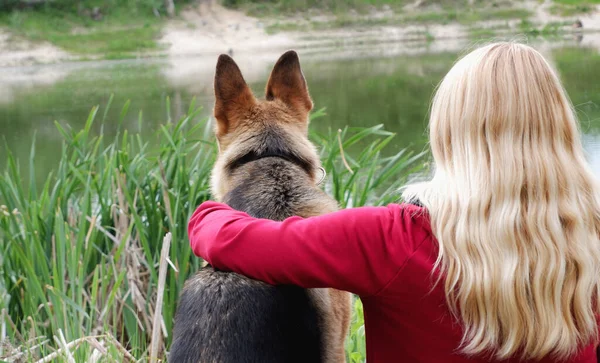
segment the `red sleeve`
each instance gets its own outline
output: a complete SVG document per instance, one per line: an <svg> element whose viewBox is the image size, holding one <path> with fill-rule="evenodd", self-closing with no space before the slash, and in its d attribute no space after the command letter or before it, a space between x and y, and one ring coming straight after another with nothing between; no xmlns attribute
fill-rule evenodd
<svg viewBox="0 0 600 363"><path fill-rule="evenodd" d="M254 218L243 212L237 211L224 204L213 202L205 202L193 214L187 227L191 246L195 254L203 258L214 267L226 271L232 271L271 284L290 284L307 288L330 287L364 296L377 294L394 278L416 247L425 237L424 228L416 220L415 212L422 209L410 205L392 204L385 207L364 207L348 209L310 218L291 217L281 222Z"/></svg>

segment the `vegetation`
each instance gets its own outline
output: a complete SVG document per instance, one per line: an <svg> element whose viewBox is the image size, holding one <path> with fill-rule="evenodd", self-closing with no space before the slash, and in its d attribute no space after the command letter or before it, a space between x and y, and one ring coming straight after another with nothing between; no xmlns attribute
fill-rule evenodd
<svg viewBox="0 0 600 363"><path fill-rule="evenodd" d="M483 28L476 26L487 21L516 19L531 25L522 30L529 35L557 35L561 29L560 25L550 24L535 27L528 22L533 12L520 6L519 2L503 1L488 2L480 0L474 2L463 0L423 0L419 9L408 9L404 6L415 2L414 1L366 0L339 1L335 0L322 1L300 0L224 0L224 4L244 10L252 15L262 17L276 17L283 14L282 18L268 25L267 32L274 33L280 31L302 31L346 27L363 27L387 25L420 24L438 24L459 23L470 27L471 37L493 36L496 32L487 27ZM566 17L594 11L600 0L555 0L556 4L552 5L551 12ZM328 13L334 17L326 19L312 20L307 15L315 11ZM286 20L285 16L291 14L303 14L308 17L304 20L295 19ZM370 12L374 10L392 10L391 13L374 17ZM509 30L507 24L501 29L505 32Z"/></svg>
<svg viewBox="0 0 600 363"><path fill-rule="evenodd" d="M0 178L0 305L2 311L3 343L0 359L29 361L54 354L61 361L123 361L149 358L150 346L160 346L162 354L168 350L177 298L186 278L200 267L202 261L191 254L186 235L187 220L198 204L210 198L209 176L217 148L210 140L210 129L205 120L198 120L199 109L192 104L185 116L175 123L168 117L153 137L127 131L122 124L130 104L125 104L117 120L107 120L110 99L104 111L94 106L82 130L56 124L63 140L60 162L41 187L37 187L35 174L36 146L32 144L30 160L16 160L10 150L6 150L7 166ZM395 136L376 125L370 128L335 130L311 135L322 151L321 156L329 177L326 189L345 207L367 204L380 205L398 199L397 189L410 174L421 170L420 156L403 151L385 157L383 151ZM362 326L361 305L356 303L351 337L347 347L352 362L364 362L364 330ZM94 123L108 123L118 124L116 136L109 139L102 133L94 134ZM172 240L168 254L160 258L165 236ZM160 290L162 269L166 268L164 291ZM313 118L322 117L324 112L314 112ZM23 169L29 170L28 179L23 178Z"/></svg>
<svg viewBox="0 0 600 363"><path fill-rule="evenodd" d="M415 22L424 23L429 23L446 24L452 22L457 22L467 26L478 22L492 20L519 19L527 19L531 14L531 12L525 9L516 8L480 9L460 9L454 8L439 12L428 12L420 13L409 16L407 14L407 20L410 19Z"/></svg>
<svg viewBox="0 0 600 363"><path fill-rule="evenodd" d="M268 33L275 33L279 31L303 31L319 29L326 29L348 27L365 27L387 25L432 24L447 24L455 22L465 25L472 25L476 23L489 20L526 19L531 15L531 12L525 9L512 9L508 8L504 9L480 9L466 10L453 8L440 11L428 11L409 13L402 13L398 15L382 17L366 17L343 13L336 15L334 19L323 21L313 21L305 22L291 21L275 22L267 27Z"/></svg>
<svg viewBox="0 0 600 363"><path fill-rule="evenodd" d="M276 21L268 26L267 31L274 33L278 31L293 30L302 31L320 29L347 27L363 27L383 25L434 24L458 23L471 26L477 23L493 20L502 20L517 19L526 20L532 15L531 11L518 7L497 7L477 1L473 6L461 1L444 1L434 2L441 5L440 9L432 10L425 8L418 10L402 10L403 3L397 1L387 5L387 1L363 1L357 0L348 3L325 2L312 8L304 7L308 3L299 1L281 1L274 4L262 1L250 1L238 6L255 16L274 16L280 13L291 13L295 11L308 11L315 8L330 11L334 15L333 19L304 21L296 19ZM395 11L384 16L373 17L364 12L364 7L385 4ZM360 11L349 11L356 8Z"/></svg>
<svg viewBox="0 0 600 363"><path fill-rule="evenodd" d="M55 119L76 129L84 128L90 110L89 105L97 103L106 104L112 99L113 105L129 102L131 110L144 110L141 114L129 112L122 121L122 128L143 133L142 137L150 137L152 132L157 131L166 113L164 98L170 95L172 118L178 118L187 112L187 104L193 96L187 93L180 97L179 89L174 89L161 73L160 62L125 62L101 67L85 66L64 73L58 72L58 76L49 83L42 82L47 72L39 76L32 76L31 82L35 83L34 91L28 87L23 87L23 83L9 85L7 91L15 97L8 99L0 96L0 125L3 137L11 151L16 158L26 160L30 152L30 140L36 139L36 178L38 187L42 187L48 174L53 171L60 160L61 138L54 125ZM115 123L102 124L94 123L91 132L102 133L104 137L115 137L118 131ZM120 107L111 107L107 112L106 120L118 120L120 116ZM0 160L0 171L7 165L3 156ZM29 180L28 169L22 170L22 177ZM143 125L142 131L137 128L141 117ZM204 110L202 116L208 114L210 110Z"/></svg>
<svg viewBox="0 0 600 363"><path fill-rule="evenodd" d="M160 12L164 13L167 11L166 7L167 1L161 0L3 0L0 4L0 11L25 10L43 11L50 10L56 10L68 13L78 13L81 15L90 15L95 17L112 12L126 9L132 12ZM98 16L91 13L97 8L99 12ZM174 3L181 3L181 0L174 0Z"/></svg>
<svg viewBox="0 0 600 363"><path fill-rule="evenodd" d="M591 13L595 9L597 4L600 4L600 0L554 0L555 4L550 9L551 13L558 15L567 17L582 14Z"/></svg>
<svg viewBox="0 0 600 363"><path fill-rule="evenodd" d="M237 8L251 8L270 12L285 13L304 12L313 9L325 10L330 11L365 10L387 6L393 9L400 9L407 5L414 4L415 0L305 0L221 0L225 6ZM467 9L469 8L484 7L488 5L494 8L504 6L511 6L511 1L495 1L477 0L473 1L465 0L424 0L419 2L421 7L436 6L446 9L457 8ZM588 4L600 4L600 0L552 0L556 3L566 5L578 6Z"/></svg>
<svg viewBox="0 0 600 363"><path fill-rule="evenodd" d="M600 4L600 0L552 0L556 3L568 5L575 5L573 6L588 4Z"/></svg>
<svg viewBox="0 0 600 363"><path fill-rule="evenodd" d="M132 1L120 0L101 1L97 0L77 0L32 1L11 0L0 5L0 25L9 29L16 38L23 37L35 41L47 41L77 55L93 56L108 59L133 57L136 53L152 51L158 48L156 40L160 32L166 11L164 0L136 0ZM176 1L176 4L181 4L185 1ZM33 3L38 5L24 5Z"/></svg>
<svg viewBox="0 0 600 363"><path fill-rule="evenodd" d="M527 34L531 36L542 36L547 38L551 37L555 37L559 35L561 30L564 26L569 25L569 22L552 22L548 23L541 27L536 25L532 23L527 20L522 20L519 26L520 29L523 34Z"/></svg>
<svg viewBox="0 0 600 363"><path fill-rule="evenodd" d="M242 8L248 10L254 14L286 14L307 11L311 9L315 9L336 12L345 12L351 10L364 10L370 7L380 7L386 5L398 9L407 4L407 0L312 0L222 0L225 6L236 8Z"/></svg>
<svg viewBox="0 0 600 363"><path fill-rule="evenodd" d="M16 41L21 37L36 41L47 41L81 57L112 59L132 58L142 54L157 54L161 50L157 41L168 13L172 13L166 5L170 0L10 0L5 0L0 3L0 27L8 28ZM484 21L517 19L527 21L531 15L531 11L523 8L516 1L422 0L418 9L407 10L406 5L413 4L412 0L219 0L226 6L243 10L251 15L271 19L265 28L268 33L283 31L302 31L346 27L362 27L384 25L429 24L446 24L454 22L473 27ZM600 0L556 0L550 12L566 17L592 12ZM558 28L530 29L529 34L554 33ZM173 0L178 8L197 0ZM473 30L470 35L489 35L489 31ZM311 14L330 15L317 21ZM374 17L373 10L386 10ZM432 40L431 36L424 35L426 40ZM290 18L292 14L301 15Z"/></svg>
<svg viewBox="0 0 600 363"><path fill-rule="evenodd" d="M55 119L76 129L83 128L89 112L89 105L96 103L106 104L114 91L113 105L121 105L130 99L130 110L142 110L143 128L138 130L138 114L130 111L123 121L123 126L131 131L142 132L142 137L149 137L158 129L167 111L163 101L167 95L171 100L171 117L176 120L187 112L187 105L194 96L198 96L198 104L204 107L199 116L204 117L212 113L212 90L210 78L195 78L188 83L182 83L168 75L169 65L162 62L127 62L101 67L82 67L50 83L36 83L34 88L13 86L7 90L12 99L0 98L0 127L13 154L20 159L26 160L30 151L29 141L36 137L36 176L39 187L43 186L47 174L59 163L61 141L53 123ZM385 152L407 147L416 152L423 150L427 141L425 130L430 97L435 86L455 61L457 54L450 52L414 56L372 57L361 59L326 61L304 58L303 69L317 108L327 107L327 117L315 120L311 125L311 129L327 135L329 128L336 130L347 126L370 126L385 122L385 130L399 132ZM115 138L117 129L115 125L95 123L92 127L93 133L103 132L104 137ZM268 73L264 72L259 81L249 83L256 94L263 96ZM107 120L118 120L120 107L112 107L107 112ZM0 171L5 167L5 159L0 157ZM29 178L27 167L22 172L24 178ZM367 146L361 143L357 149Z"/></svg>
<svg viewBox="0 0 600 363"><path fill-rule="evenodd" d="M5 14L0 14L0 25L6 26L17 37L23 37L35 41L47 41L70 52L80 55L93 56L99 56L106 59L127 58L133 56L135 52L148 51L157 49L156 39L160 31L160 20L154 19L148 14L133 14L126 12L112 14L99 22L70 13L61 13L55 10L37 11L15 11Z"/></svg>
<svg viewBox="0 0 600 363"><path fill-rule="evenodd" d="M471 27L470 29L469 27L469 34L470 38L475 39L490 39L496 36L496 30L498 29L492 28Z"/></svg>
<svg viewBox="0 0 600 363"><path fill-rule="evenodd" d="M416 2L412 0L301 0L223 0L223 4L230 7L243 9L248 11L255 15L260 16L279 14L287 14L307 12L316 10L337 13L346 13L353 11L360 13L364 13L374 9L378 9L382 10L387 9L399 12L403 11L405 6ZM426 8L433 5L447 11L457 12L459 10L463 12L467 12L483 8L488 8L502 11L502 7L496 2L490 2L483 0L477 0L473 1L465 0L425 0L420 2L420 8Z"/></svg>

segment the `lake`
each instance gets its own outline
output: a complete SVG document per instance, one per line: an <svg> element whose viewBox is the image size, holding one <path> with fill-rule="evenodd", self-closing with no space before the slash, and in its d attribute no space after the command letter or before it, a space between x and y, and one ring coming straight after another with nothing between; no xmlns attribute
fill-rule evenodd
<svg viewBox="0 0 600 363"><path fill-rule="evenodd" d="M207 117L211 114L213 100L213 77L217 54L198 58L90 62L21 68L0 68L0 126L8 147L21 161L22 169L26 169L34 134L36 141L36 176L40 181L55 167L61 152L61 139L54 122L76 129L82 128L92 107L99 104L98 122L94 126L97 132L102 128L107 135L116 132L122 106L130 100L129 111L123 121L123 128L144 133L154 132L159 124L177 118L186 112L192 99L196 98L196 104L204 107L202 114ZM314 120L310 126L317 131L335 130L344 126L367 126L383 124L386 130L396 132L397 136L392 148L408 148L417 152L426 149L426 129L429 104L434 88L459 55L465 52L470 44L467 40L447 43L362 45L357 47L313 50L299 49L302 65L316 109L326 108L326 116ZM598 35L584 35L583 37L548 40L531 40L530 44L539 48L558 70L578 113L584 135L583 141L594 169L600 176L600 59ZM267 54L233 54L246 79L257 95L261 96L270 71L281 52ZM110 95L114 95L111 108L105 112ZM165 100L168 96L171 102L169 116ZM6 161L2 156L0 165L3 169Z"/></svg>

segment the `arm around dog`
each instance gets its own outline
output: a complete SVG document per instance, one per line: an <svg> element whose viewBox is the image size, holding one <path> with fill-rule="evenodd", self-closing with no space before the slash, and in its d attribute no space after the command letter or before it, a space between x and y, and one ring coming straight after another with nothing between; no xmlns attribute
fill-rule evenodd
<svg viewBox="0 0 600 363"><path fill-rule="evenodd" d="M281 222L250 217L247 213L234 210L225 204L214 202L205 202L193 214L187 227L191 246L195 254L203 258L214 267L222 270L235 272L271 284L291 284L307 288L328 287L352 292L362 296L376 295L396 276L418 246L429 235L421 208L402 204L391 204L385 207L364 207L348 209L310 218L291 217Z"/></svg>

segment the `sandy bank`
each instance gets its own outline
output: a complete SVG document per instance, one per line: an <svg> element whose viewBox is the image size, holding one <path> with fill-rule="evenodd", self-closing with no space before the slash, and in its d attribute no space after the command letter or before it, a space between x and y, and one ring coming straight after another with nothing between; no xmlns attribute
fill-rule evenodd
<svg viewBox="0 0 600 363"><path fill-rule="evenodd" d="M395 14L388 9L377 10L365 15L365 19L388 19L380 25L361 26L301 31L283 31L272 34L266 31L267 25L278 23L281 19L263 20L221 6L218 0L198 0L198 4L182 10L180 16L166 24L158 41L164 51L140 56L143 58L161 56L173 59L228 53L237 55L250 54L258 58L265 56L269 59L282 50L293 48L301 50L305 53L323 53L333 48L356 47L378 44L387 44L397 53L399 48L408 53L415 47L422 48L425 41L432 52L455 49L457 43L475 43L472 33L473 29L492 29L498 39L510 34L519 33L520 20L502 20L488 21L467 26L456 23L440 24L407 24L394 18ZM15 67L62 62L82 59L46 43L36 43L16 38L0 28L0 67ZM545 0L542 4L537 0L527 0L519 4L532 12L531 22L541 27L551 23L565 23L566 37L578 36L568 24L577 18L581 21L585 32L600 32L600 6L590 13L567 18L551 14L552 0ZM308 17L295 17L284 19L287 23L335 22L334 16L312 15ZM596 41L589 45L600 48Z"/></svg>
<svg viewBox="0 0 600 363"><path fill-rule="evenodd" d="M408 24L394 21L394 14L389 10L376 11L365 17L370 19L383 18L391 19L383 25L335 28L321 30L291 31L283 31L272 34L267 33L265 21L223 7L215 0L204 0L197 6L189 8L182 12L182 18L172 22L165 28L160 43L166 45L169 57L194 56L221 53L238 53L274 51L290 48L304 49L310 51L352 45L405 42L408 49L411 42L428 41L434 46L443 48L445 41L453 42L457 39L470 38L471 29L493 28L498 37L519 33L520 19L488 21L467 26L456 23L440 24ZM541 4L536 0L522 1L522 6L533 13L530 21L540 27L553 23L567 23L563 28L567 33L578 32L569 25L574 19L579 19L583 24L584 32L600 32L600 5L595 12L574 17L560 17L551 13L552 1L548 0ZM285 21L299 24L310 22L334 22L335 18L322 15L317 15L307 18L292 18ZM432 39L439 40L431 43ZM279 21L275 19L271 23Z"/></svg>
<svg viewBox="0 0 600 363"><path fill-rule="evenodd" d="M17 38L8 32L0 29L0 67L13 66L26 66L34 64L47 64L70 60L76 58L64 51L48 43L37 43L22 39Z"/></svg>

